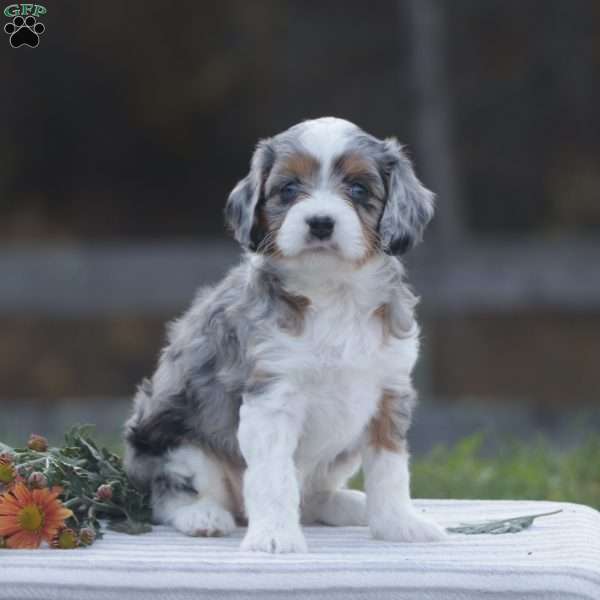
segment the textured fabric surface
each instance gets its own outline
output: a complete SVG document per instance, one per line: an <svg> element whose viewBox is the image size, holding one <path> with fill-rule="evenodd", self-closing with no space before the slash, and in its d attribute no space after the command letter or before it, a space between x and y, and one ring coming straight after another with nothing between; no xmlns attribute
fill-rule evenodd
<svg viewBox="0 0 600 600"><path fill-rule="evenodd" d="M396 544L372 540L366 528L305 527L310 553L274 556L239 552L238 547L244 530L239 528L232 537L207 539L186 537L168 528L156 527L152 533L135 537L109 532L91 548L76 550L0 551L0 599L86 600L140 599L244 598L377 599L462 600L478 598L495 599L600 599L600 513L580 505L543 502L487 501L416 501L417 507L448 526L460 522L512 517L562 508L563 513L537 520L529 530L515 534L466 536L453 534L446 542L435 544Z"/></svg>

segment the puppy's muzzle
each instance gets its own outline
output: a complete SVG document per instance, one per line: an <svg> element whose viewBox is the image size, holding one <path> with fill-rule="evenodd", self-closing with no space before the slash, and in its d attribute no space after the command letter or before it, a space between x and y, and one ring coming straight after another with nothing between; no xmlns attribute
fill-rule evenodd
<svg viewBox="0 0 600 600"><path fill-rule="evenodd" d="M333 219L327 216L317 216L306 219L306 222L309 227L309 231L311 236L320 240L326 240L331 238L334 228L335 223Z"/></svg>

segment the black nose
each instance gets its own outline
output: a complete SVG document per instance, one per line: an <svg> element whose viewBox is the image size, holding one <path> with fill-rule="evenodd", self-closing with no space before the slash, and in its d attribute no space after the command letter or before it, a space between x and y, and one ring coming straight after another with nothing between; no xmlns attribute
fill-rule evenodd
<svg viewBox="0 0 600 600"><path fill-rule="evenodd" d="M328 239L332 234L334 227L334 221L331 217L324 216L312 217L307 219L306 221L310 229L311 235L321 240Z"/></svg>

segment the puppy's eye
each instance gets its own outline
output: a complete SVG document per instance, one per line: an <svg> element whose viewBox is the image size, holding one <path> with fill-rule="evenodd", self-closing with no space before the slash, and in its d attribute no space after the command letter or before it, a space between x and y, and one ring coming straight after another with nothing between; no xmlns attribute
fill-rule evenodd
<svg viewBox="0 0 600 600"><path fill-rule="evenodd" d="M352 200L356 202L363 203L367 201L369 196L369 193L367 189L364 185L355 182L350 185L349 189L349 193Z"/></svg>
<svg viewBox="0 0 600 600"><path fill-rule="evenodd" d="M299 186L297 182L289 182L283 186L280 190L280 198L283 203L287 203L291 202L296 199L300 191Z"/></svg>

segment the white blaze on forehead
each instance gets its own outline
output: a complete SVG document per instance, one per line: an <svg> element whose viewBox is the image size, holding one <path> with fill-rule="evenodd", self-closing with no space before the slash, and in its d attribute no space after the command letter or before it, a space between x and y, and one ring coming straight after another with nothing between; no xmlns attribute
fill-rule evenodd
<svg viewBox="0 0 600 600"><path fill-rule="evenodd" d="M330 167L331 161L342 153L346 147L351 135L359 130L357 126L346 120L333 117L326 117L317 119L306 121L299 136L299 140L306 149L318 159L323 167L323 172L328 172Z"/></svg>

